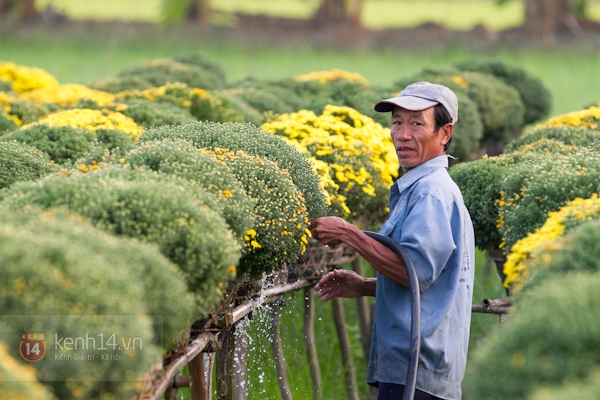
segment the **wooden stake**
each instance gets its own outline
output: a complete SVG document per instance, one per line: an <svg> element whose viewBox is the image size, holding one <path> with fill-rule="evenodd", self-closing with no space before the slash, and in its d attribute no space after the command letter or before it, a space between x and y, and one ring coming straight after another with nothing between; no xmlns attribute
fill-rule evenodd
<svg viewBox="0 0 600 400"><path fill-rule="evenodd" d="M210 378L211 374L206 372L205 354L201 353L189 362L189 372L191 380L191 386L190 391L192 400L210 400L210 395L209 386L207 380L207 374Z"/></svg>
<svg viewBox="0 0 600 400"><path fill-rule="evenodd" d="M306 349L313 389L313 400L322 400L321 385L322 385L320 367L319 365L314 330L315 300L311 288L304 288L304 325L303 330Z"/></svg>
<svg viewBox="0 0 600 400"><path fill-rule="evenodd" d="M363 349L365 361L368 363L370 352L372 333L372 324L369 305L367 297L363 296L357 298L357 304L361 337L361 341ZM362 259L359 257L351 262L352 269L359 275L364 276L364 271L362 263Z"/></svg>
<svg viewBox="0 0 600 400"><path fill-rule="evenodd" d="M233 393L233 360L235 349L235 344L234 327L229 327L222 332L222 346L217 355L217 362L216 366L217 374L217 400L234 400Z"/></svg>
<svg viewBox="0 0 600 400"><path fill-rule="evenodd" d="M247 389L248 386L247 381L247 344L245 328L242 328L243 325L238 325L235 337L235 351L234 376L233 380L234 388L234 396L235 400L247 400L248 396Z"/></svg>
<svg viewBox="0 0 600 400"><path fill-rule="evenodd" d="M283 351L279 328L279 313L276 307L271 307L270 314L271 312L271 320L270 339L272 350L273 351L278 379L279 388L282 400L292 400L291 390L288 382Z"/></svg>
<svg viewBox="0 0 600 400"><path fill-rule="evenodd" d="M358 390L356 382L356 377L354 364L351 356L350 343L345 323L345 315L343 307L343 303L341 298L336 297L332 299L334 319L341 351L343 365L345 372L345 381L348 398L350 400L359 400Z"/></svg>

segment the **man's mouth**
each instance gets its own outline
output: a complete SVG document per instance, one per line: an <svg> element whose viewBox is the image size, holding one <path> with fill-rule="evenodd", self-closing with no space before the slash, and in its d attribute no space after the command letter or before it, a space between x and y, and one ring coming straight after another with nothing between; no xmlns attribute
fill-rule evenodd
<svg viewBox="0 0 600 400"><path fill-rule="evenodd" d="M404 154L402 153L407 153L413 151L413 149L409 147L399 147L396 149L397 153Z"/></svg>

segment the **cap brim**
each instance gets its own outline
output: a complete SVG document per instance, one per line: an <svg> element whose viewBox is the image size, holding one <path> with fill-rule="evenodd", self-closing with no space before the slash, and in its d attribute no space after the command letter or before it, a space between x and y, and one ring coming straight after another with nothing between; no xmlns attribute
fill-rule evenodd
<svg viewBox="0 0 600 400"><path fill-rule="evenodd" d="M380 112L389 112L393 111L395 106L398 106L405 109L413 111L420 111L434 106L440 103L434 101L423 99L418 97L410 96L401 96L379 101L374 107L375 111Z"/></svg>

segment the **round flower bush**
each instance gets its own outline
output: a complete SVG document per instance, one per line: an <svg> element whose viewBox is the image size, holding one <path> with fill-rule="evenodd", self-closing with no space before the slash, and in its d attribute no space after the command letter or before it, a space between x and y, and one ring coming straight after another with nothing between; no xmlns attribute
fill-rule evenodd
<svg viewBox="0 0 600 400"><path fill-rule="evenodd" d="M79 337L86 332L130 332L143 339L144 351L134 352L122 351L120 361L89 362L84 369L78 362L65 362L57 369L55 361L49 357L32 364L37 370L38 380L46 382L59 399L101 398L107 394L121 399L133 395L133 386L118 381L139 379L160 355L162 343L158 343L144 298L155 293L145 294L141 280L146 278L142 274L144 267L139 264L129 265L130 257L120 262L118 257L131 250L125 246L110 246L111 237L102 243L102 235L85 223L70 220L65 214L48 213L29 216L25 209L13 213L3 211L0 226L0 278L5 284L0 289L0 304L4 317L17 316L11 323L0 325L0 335L7 344L12 357L19 357L20 334L33 329L32 321L44 320L38 330L55 333L60 337ZM118 318L104 318L100 328L90 316L103 316L129 316ZM72 378L73 384L64 381Z"/></svg>
<svg viewBox="0 0 600 400"><path fill-rule="evenodd" d="M10 355L6 343L0 342L0 376L3 380L0 384L0 397L4 399L28 399L51 400L56 400L56 397L41 384L37 381L36 370L30 365L26 365L18 361Z"/></svg>
<svg viewBox="0 0 600 400"><path fill-rule="evenodd" d="M235 152L224 149L203 149L204 154L212 154L218 160L227 164L244 187L248 195L255 204L254 213L256 220L255 226L247 231L244 238L246 250L240 261L240 271L248 274L254 278L260 277L263 272L269 273L274 270L280 270L283 263L293 263L305 252L309 233L307 228L309 222L304 199L295 186L288 172L279 168L277 164L266 159L249 155L239 150Z"/></svg>
<svg viewBox="0 0 600 400"><path fill-rule="evenodd" d="M282 139L266 132L262 129L250 124L202 122L195 122L191 124L174 127L162 127L146 130L139 140L142 143L154 140L168 139L182 139L192 142L196 147L212 149L223 148L235 151L241 150L250 155L258 156L276 163L282 169L288 170L294 183L305 200L309 219L325 216L327 212L325 201L318 176L313 172L311 165L304 155L288 144Z"/></svg>
<svg viewBox="0 0 600 400"><path fill-rule="evenodd" d="M111 104L114 100L114 95L109 93L95 90L81 84L65 84L60 86L35 90L21 95L25 99L40 102L48 102L57 104L62 107L69 107L74 105L82 99L87 99L92 100L101 105L106 105Z"/></svg>
<svg viewBox="0 0 600 400"><path fill-rule="evenodd" d="M189 51L173 56L172 59L183 64L195 66L200 68L207 72L211 73L217 83L218 88L224 87L226 79L225 72L220 65L210 60L204 53L197 51Z"/></svg>
<svg viewBox="0 0 600 400"><path fill-rule="evenodd" d="M578 197L587 198L600 191L600 153L586 148L574 148L568 154L526 153L520 158L518 163L508 169L501 183L503 191L499 200L500 232L506 242L506 250L510 250L517 240L525 237L529 233L542 226L549 212L558 210L569 201Z"/></svg>
<svg viewBox="0 0 600 400"><path fill-rule="evenodd" d="M509 166L514 163L514 158L510 156L500 156L496 157L487 157L466 163L460 163L453 166L448 170L450 175L460 189L466 206L471 217L474 229L476 246L482 250L490 250L498 248L502 242L502 237L499 231L499 203L502 191L501 180L507 172Z"/></svg>
<svg viewBox="0 0 600 400"><path fill-rule="evenodd" d="M44 124L32 124L21 129L13 131L1 137L2 141L14 141L28 144L48 154L53 161L58 164L70 164L83 155L88 152L93 142L98 142L104 148L110 150L117 148L124 148L133 142L133 136L117 130L102 130L94 131L86 129L69 126L55 126Z"/></svg>
<svg viewBox="0 0 600 400"><path fill-rule="evenodd" d="M0 141L0 189L9 187L16 182L23 181L33 181L55 170L55 166L51 163L47 154L31 146L20 143Z"/></svg>
<svg viewBox="0 0 600 400"><path fill-rule="evenodd" d="M155 102L141 98L133 98L121 101L117 110L131 119L138 125L144 128L150 128L167 125L179 125L193 122L195 119L187 110L170 103L160 102ZM127 107L120 107L122 103Z"/></svg>
<svg viewBox="0 0 600 400"><path fill-rule="evenodd" d="M130 147L124 158L125 163L133 168L141 167L163 173L176 175L191 181L217 196L224 203L222 215L237 239L242 243L247 230L253 228L255 223L253 210L256 206L246 193L245 189L228 166L218 161L211 155L203 154L189 141L164 139L164 140L142 142Z"/></svg>
<svg viewBox="0 0 600 400"><path fill-rule="evenodd" d="M170 59L156 59L154 60L141 62L119 73L117 77L126 77L133 76L141 78L149 82L156 87L171 83L180 82L193 87L211 90L222 88L223 83L220 77L216 76L213 72L194 64L187 64Z"/></svg>
<svg viewBox="0 0 600 400"><path fill-rule="evenodd" d="M313 72L296 76L295 80L302 82L309 81L317 81L324 84L327 84L343 80L351 81L359 83L364 87L362 88L368 88L369 84L368 80L358 73L353 73L341 70L337 68L329 71L323 71Z"/></svg>
<svg viewBox="0 0 600 400"><path fill-rule="evenodd" d="M37 121L50 115L51 113L59 111L59 106L51 103L41 103L30 100L20 98L18 99L13 99L8 106L8 110L9 115L16 119L17 125L29 124Z"/></svg>
<svg viewBox="0 0 600 400"><path fill-rule="evenodd" d="M35 123L22 126L21 129L27 129L36 125L43 124L51 126L69 126L77 128L84 128L92 131L103 130L118 130L131 135L137 141L143 128L139 126L130 118L118 112L108 110L74 109L59 112L42 119Z"/></svg>
<svg viewBox="0 0 600 400"><path fill-rule="evenodd" d="M553 117L546 121L542 126L551 127L571 126L576 127L599 130L600 128L599 121L600 123L600 107L593 106L586 109L568 113Z"/></svg>
<svg viewBox="0 0 600 400"><path fill-rule="evenodd" d="M483 131L482 144L491 144L499 141L508 142L514 137L515 130L519 133L523 124L524 106L516 89L508 85L491 75L474 72L462 71L451 68L441 68L439 69L426 69L408 78L399 81L395 84L401 88L418 81L427 81L447 86L456 93L463 92L476 104L483 124Z"/></svg>
<svg viewBox="0 0 600 400"><path fill-rule="evenodd" d="M558 127L549 126L539 127L528 131L519 138L510 143L506 146L505 153L510 153L514 151L518 151L529 150L527 146L535 146L542 140L553 140L561 143L567 146L576 146L585 147L598 146L600 142L600 131L586 128L577 128L566 125Z"/></svg>
<svg viewBox="0 0 600 400"><path fill-rule="evenodd" d="M293 107L286 103L282 99L272 92L264 89L253 87L241 87L237 88L224 90L223 92L240 99L254 109L262 113L265 118L277 114L289 113L294 111Z"/></svg>
<svg viewBox="0 0 600 400"><path fill-rule="evenodd" d="M333 212L358 222L361 218L366 223L378 223L387 216L388 191L397 175L399 167L388 129L384 128L369 118L350 108L344 107L327 106L323 114L319 116L310 111L304 110L297 113L285 114L270 122L263 125L264 129L282 137L313 159L318 173L322 176L322 183L327 193Z"/></svg>
<svg viewBox="0 0 600 400"><path fill-rule="evenodd" d="M117 102L121 103L129 99L141 98L160 103L169 103L188 110L191 104L191 99L192 95L190 87L183 83L169 83L158 87L153 87L143 90L127 90L116 94L115 97Z"/></svg>
<svg viewBox="0 0 600 400"><path fill-rule="evenodd" d="M492 75L502 81L506 84L515 88L518 92L525 109L523 120L523 124L530 124L543 119L547 117L551 108L551 93L543 84L541 80L528 73L523 69L515 66L510 66L500 61L469 60L455 65L460 71L469 71Z"/></svg>
<svg viewBox="0 0 600 400"><path fill-rule="evenodd" d="M201 313L206 313L219 302L218 285L235 275L235 268L240 256L240 250L221 215L222 210L216 197L184 179L148 171L138 171L112 166L83 173L65 171L33 183L16 185L4 194L7 201L19 204L31 204L46 208L64 206L74 212L85 216L97 228L113 234L126 236L157 244L163 254L183 270L190 290L197 294L197 302Z"/></svg>
<svg viewBox="0 0 600 400"><path fill-rule="evenodd" d="M495 332L476 348L468 364L465 382L465 397L476 399L498 400L513 399L527 399L539 388L565 383L575 379L583 379L588 375L593 367L600 365L600 353L593 350L600 346L600 319L593 316L593 312L600 307L600 273L577 273L550 279L530 291L517 302L517 309L500 331Z"/></svg>
<svg viewBox="0 0 600 400"><path fill-rule="evenodd" d="M557 212L550 213L548 219L541 228L516 243L508 257L505 266L505 273L509 279L505 284L513 286L515 294L538 286L547 279L577 271L596 272L600 271L600 266L597 261L600 250L598 246L600 220L599 222L600 204L599 197L595 194L588 199L575 199Z"/></svg>
<svg viewBox="0 0 600 400"><path fill-rule="evenodd" d="M114 94L125 91L132 90L138 90L142 91L154 87L150 82L140 77L131 75L133 76L115 77L110 77L100 81L95 82L89 85L90 88L96 90Z"/></svg>
<svg viewBox="0 0 600 400"><path fill-rule="evenodd" d="M39 68L17 65L13 63L4 61L0 61L0 79L4 80L12 83L12 90L18 93L24 93L40 89L49 88L58 86L58 82L56 78L44 70Z"/></svg>
<svg viewBox="0 0 600 400"><path fill-rule="evenodd" d="M209 91L202 89L193 89L190 111L195 118L201 121L224 122L241 122L239 123L249 122L255 125L259 125L264 122L265 118L261 113L244 102L241 97L236 97L232 92L220 91Z"/></svg>

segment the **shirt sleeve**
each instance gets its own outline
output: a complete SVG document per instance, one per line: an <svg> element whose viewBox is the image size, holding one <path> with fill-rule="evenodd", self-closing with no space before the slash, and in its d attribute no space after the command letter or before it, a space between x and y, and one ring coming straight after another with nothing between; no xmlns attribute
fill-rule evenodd
<svg viewBox="0 0 600 400"><path fill-rule="evenodd" d="M421 292L428 289L441 273L456 248L451 229L451 212L441 200L429 194L418 195L410 205L403 225L395 230L400 237L396 239L408 252L416 269Z"/></svg>

